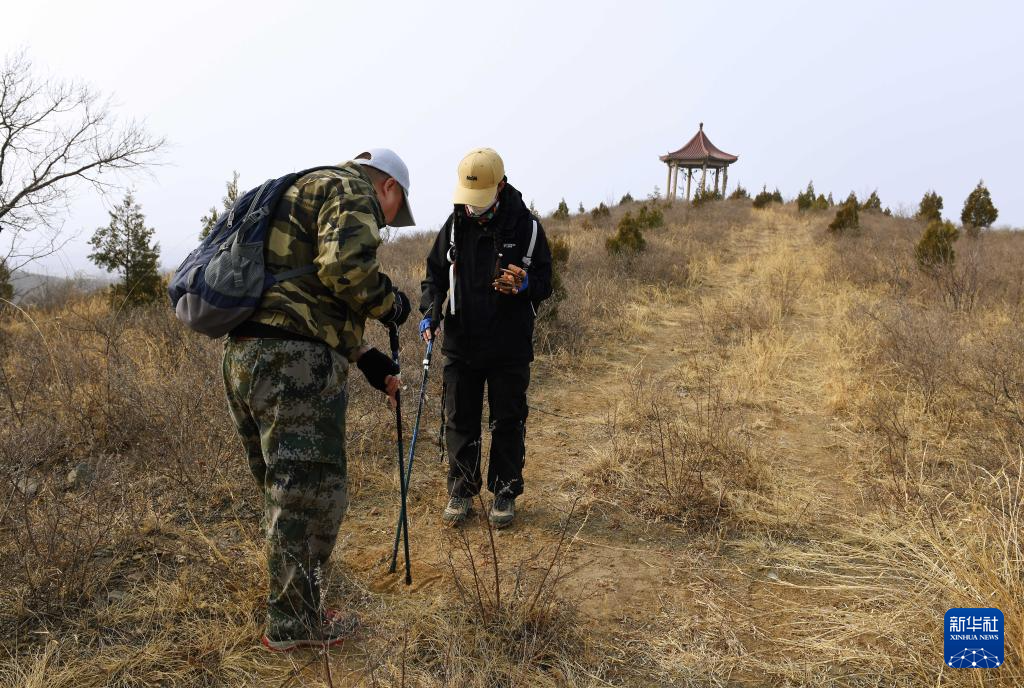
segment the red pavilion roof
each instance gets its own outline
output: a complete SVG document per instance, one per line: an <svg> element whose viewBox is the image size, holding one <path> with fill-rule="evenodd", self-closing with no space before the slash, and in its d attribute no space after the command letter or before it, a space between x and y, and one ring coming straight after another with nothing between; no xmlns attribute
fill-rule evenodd
<svg viewBox="0 0 1024 688"><path fill-rule="evenodd" d="M696 135L681 148L673 152L659 157L662 162L677 162L687 164L701 165L706 162L712 165L717 162L721 164L735 162L739 157L720 150L712 144L703 131L703 123L700 123L700 128Z"/></svg>

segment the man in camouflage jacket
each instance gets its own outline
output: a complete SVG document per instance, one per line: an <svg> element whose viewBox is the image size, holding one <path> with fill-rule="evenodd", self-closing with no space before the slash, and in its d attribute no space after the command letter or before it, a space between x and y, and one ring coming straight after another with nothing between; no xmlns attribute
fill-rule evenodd
<svg viewBox="0 0 1024 688"><path fill-rule="evenodd" d="M381 227L413 225L407 202L408 170L399 157L387 149L374 149L336 167L307 173L286 191L278 206L265 246L267 270L276 273L313 264L317 272L272 285L253 316L230 334L225 346L223 372L229 409L247 452L250 468L263 493L269 576L267 630L262 643L272 650L288 650L305 645L338 642L353 630L356 617L321 608L322 568L331 553L347 506L345 436L348 366L355 362L372 385L394 399L399 383L389 356L363 344L366 318L400 326L410 313L409 301L382 271L377 258Z"/></svg>

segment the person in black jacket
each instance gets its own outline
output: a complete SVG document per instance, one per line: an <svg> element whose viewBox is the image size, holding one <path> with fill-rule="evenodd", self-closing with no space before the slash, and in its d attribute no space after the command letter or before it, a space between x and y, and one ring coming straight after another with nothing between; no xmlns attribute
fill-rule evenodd
<svg viewBox="0 0 1024 688"><path fill-rule="evenodd" d="M422 288L420 332L429 341L444 322L445 433L449 452L448 501L442 519L450 525L464 520L481 488L481 425L484 385L488 390L491 437L487 487L495 496L488 518L497 528L509 525L515 516L515 499L523 493L528 386L533 355L533 331L538 306L551 295L551 256L542 225L524 204L521 193L508 184L501 157L493 150L484 148L471 151L459 164L454 210L440 230L427 261Z"/></svg>

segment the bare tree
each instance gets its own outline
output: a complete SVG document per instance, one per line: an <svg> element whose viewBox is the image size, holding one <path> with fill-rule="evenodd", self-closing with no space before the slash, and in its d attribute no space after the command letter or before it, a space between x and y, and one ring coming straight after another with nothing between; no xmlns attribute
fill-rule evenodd
<svg viewBox="0 0 1024 688"><path fill-rule="evenodd" d="M112 112L111 101L85 84L37 74L24 52L8 57L0 66L0 254L10 271L24 267L27 263L55 252L67 241L61 231L74 191L82 184L90 185L103 194L116 187L123 174L140 170L155 161L155 154L165 143L164 139L151 136L141 125L132 120L122 122Z"/></svg>

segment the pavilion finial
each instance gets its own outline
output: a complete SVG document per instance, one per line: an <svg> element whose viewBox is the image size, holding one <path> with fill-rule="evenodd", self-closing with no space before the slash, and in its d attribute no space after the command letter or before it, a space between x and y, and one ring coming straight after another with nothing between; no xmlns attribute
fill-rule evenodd
<svg viewBox="0 0 1024 688"><path fill-rule="evenodd" d="M703 122L700 122L699 124L699 128L702 132L703 128Z"/></svg>

